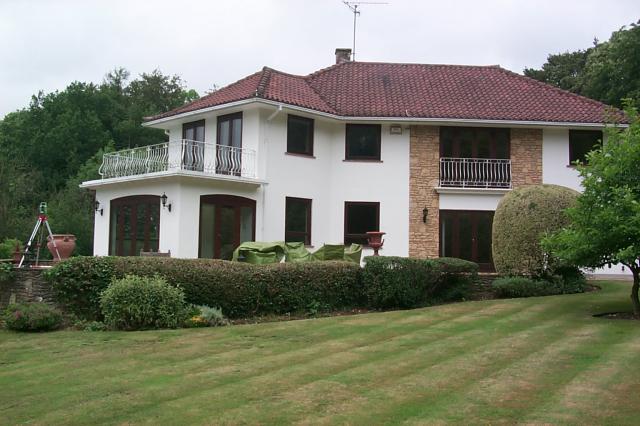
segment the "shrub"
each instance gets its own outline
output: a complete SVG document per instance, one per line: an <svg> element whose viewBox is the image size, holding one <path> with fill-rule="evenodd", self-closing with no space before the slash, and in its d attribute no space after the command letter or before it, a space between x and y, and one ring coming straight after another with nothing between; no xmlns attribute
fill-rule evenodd
<svg viewBox="0 0 640 426"><path fill-rule="evenodd" d="M191 305L187 319L184 326L191 327L222 326L229 324L229 321L225 318L221 309L219 308L214 308L204 305L196 306L198 305Z"/></svg>
<svg viewBox="0 0 640 426"><path fill-rule="evenodd" d="M127 274L149 277L160 276L173 286L178 286L184 290L186 301L197 305L218 306L232 319L267 314L278 314L305 310L313 301L334 309L358 306L362 298L359 275L361 267L352 263L335 261L264 265L254 265L220 260L200 259L152 258L128 257L74 257L56 265L47 275L54 289L58 301L79 317L87 319L100 319L100 294L112 280L122 278Z"/></svg>
<svg viewBox="0 0 640 426"><path fill-rule="evenodd" d="M14 279L15 275L12 264L6 263L0 263L0 284L7 283L11 282Z"/></svg>
<svg viewBox="0 0 640 426"><path fill-rule="evenodd" d="M566 208L571 207L576 201L578 193L571 189L555 185L532 185L515 189L503 197L495 212L492 231L492 240L493 260L497 272L507 276L522 275L536 277L549 273L554 274L553 270L558 267L557 262L547 256L541 245L541 241L544 236L560 229L568 224L568 218L564 212Z"/></svg>
<svg viewBox="0 0 640 426"><path fill-rule="evenodd" d="M141 277L133 275L128 275L123 278L114 280L102 294L100 303L106 324L114 328L124 330L136 330L154 328L175 328L183 322L185 314L184 292L180 289L169 285L162 277Z"/></svg>
<svg viewBox="0 0 640 426"><path fill-rule="evenodd" d="M561 290L556 283L542 280L536 280L525 277L503 277L493 281L492 286L497 297L506 298L532 297L537 296L542 296L560 294Z"/></svg>
<svg viewBox="0 0 640 426"><path fill-rule="evenodd" d="M362 278L367 305L376 308L412 308L436 302L442 302L462 298L466 294L466 290L478 269L478 265L473 263L456 259L443 258L439 259L418 259L398 257L372 256L366 258L366 264L362 273Z"/></svg>
<svg viewBox="0 0 640 426"><path fill-rule="evenodd" d="M3 242L0 243L0 259L12 259L17 245L20 250L22 250L22 243L17 239L5 238Z"/></svg>
<svg viewBox="0 0 640 426"><path fill-rule="evenodd" d="M51 284L57 301L68 311L81 319L90 320L97 320L102 318L100 307L100 294L106 289L113 278L122 278L125 274L116 274L115 265L116 257L85 257L79 256L59 263L45 273L45 277Z"/></svg>
<svg viewBox="0 0 640 426"><path fill-rule="evenodd" d="M4 314L4 321L6 328L18 331L48 331L57 329L61 327L63 320L62 314L59 310L41 302L36 302L32 303L22 303L9 305Z"/></svg>

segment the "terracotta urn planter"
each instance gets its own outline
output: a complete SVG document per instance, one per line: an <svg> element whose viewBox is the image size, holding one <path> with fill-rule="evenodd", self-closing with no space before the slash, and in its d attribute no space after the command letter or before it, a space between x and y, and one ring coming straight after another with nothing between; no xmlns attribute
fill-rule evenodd
<svg viewBox="0 0 640 426"><path fill-rule="evenodd" d="M366 233L368 238L368 243L370 247L374 250L374 256L379 256L378 250L383 246L384 242L382 236L386 234L385 232L375 231L371 231Z"/></svg>
<svg viewBox="0 0 640 426"><path fill-rule="evenodd" d="M60 259L59 260L56 251L49 236L48 238L47 247L52 255L54 262L57 262L69 258L71 254L75 248L76 244L76 239L75 235L71 234L53 234L53 238L55 241L56 246L60 255Z"/></svg>

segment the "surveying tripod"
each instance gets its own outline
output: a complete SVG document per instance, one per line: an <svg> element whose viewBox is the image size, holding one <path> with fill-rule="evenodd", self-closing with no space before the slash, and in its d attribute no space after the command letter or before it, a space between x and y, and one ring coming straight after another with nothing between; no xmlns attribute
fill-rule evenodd
<svg viewBox="0 0 640 426"><path fill-rule="evenodd" d="M36 247L36 258L35 265L38 266L40 250L44 234L44 228L42 225L44 224L48 232L48 236L55 250L58 260L61 260L61 258L47 218L47 205L45 202L41 202L39 206L39 213L37 221L25 249L18 267L22 267L25 260L32 250L34 239L39 231L38 240Z"/></svg>

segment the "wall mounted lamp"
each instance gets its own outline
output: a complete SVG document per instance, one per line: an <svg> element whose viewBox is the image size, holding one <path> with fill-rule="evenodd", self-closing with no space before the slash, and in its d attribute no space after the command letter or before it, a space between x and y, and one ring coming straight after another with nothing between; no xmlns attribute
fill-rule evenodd
<svg viewBox="0 0 640 426"><path fill-rule="evenodd" d="M424 224L426 224L427 220L428 212L428 208L425 207L422 211L423 215L422 219Z"/></svg>
<svg viewBox="0 0 640 426"><path fill-rule="evenodd" d="M167 208L170 213L171 211L172 206L171 203L167 204L167 199L168 199L167 195L163 192L163 194L161 197L161 203L163 208Z"/></svg>
<svg viewBox="0 0 640 426"><path fill-rule="evenodd" d="M99 212L102 217L103 215L103 208L100 208L100 203L97 199L94 204L94 208L96 213Z"/></svg>

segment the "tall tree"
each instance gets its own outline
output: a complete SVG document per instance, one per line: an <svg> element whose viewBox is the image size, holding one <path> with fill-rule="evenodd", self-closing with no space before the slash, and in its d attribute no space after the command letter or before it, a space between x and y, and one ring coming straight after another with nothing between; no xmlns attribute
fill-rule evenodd
<svg viewBox="0 0 640 426"><path fill-rule="evenodd" d="M525 68L524 74L535 79L551 84L563 89L571 91L575 93L582 93L583 79L584 70L588 56L593 48L585 50L580 50L573 52L567 52L560 54L551 54L547 57L547 61L539 70L531 68Z"/></svg>
<svg viewBox="0 0 640 426"><path fill-rule="evenodd" d="M628 107L627 112L631 120L630 127L622 129L609 128L607 132L607 142L599 149L588 154L588 165L577 165L584 189L575 207L567 209L571 225L544 240L543 245L554 255L572 264L584 267L601 267L607 264L620 263L626 266L633 274L633 283L631 297L634 314L640 318L640 302L639 298L640 280L640 166L640 120L635 109Z"/></svg>
<svg viewBox="0 0 640 426"><path fill-rule="evenodd" d="M594 39L594 46L585 50L581 50L559 54L550 54L541 69L526 68L523 74L536 79L617 107L622 107L624 99L640 100L640 25L632 24L617 31L613 32L609 40L601 43Z"/></svg>
<svg viewBox="0 0 640 426"><path fill-rule="evenodd" d="M166 137L163 131L141 127L143 117L168 111L198 97L194 90L186 90L180 77L163 75L158 69L129 82L129 72L122 68L117 68L107 74L100 85L77 82L71 83L65 90L46 94L41 92L33 96L29 107L9 114L0 122L0 240L7 237L27 238L39 201L48 201L59 213L53 213L59 232L73 232L90 242L92 223L76 215L91 208L92 195L77 187L81 178L99 165L95 156L99 150L147 145L164 141ZM79 245L82 254L90 254L89 247L82 240ZM54 200L55 196L65 201L66 206Z"/></svg>

